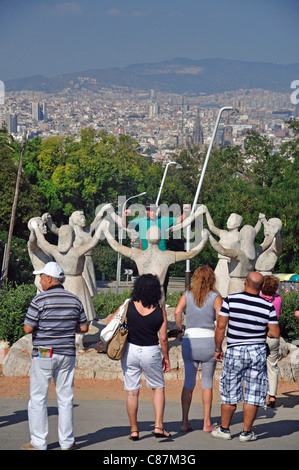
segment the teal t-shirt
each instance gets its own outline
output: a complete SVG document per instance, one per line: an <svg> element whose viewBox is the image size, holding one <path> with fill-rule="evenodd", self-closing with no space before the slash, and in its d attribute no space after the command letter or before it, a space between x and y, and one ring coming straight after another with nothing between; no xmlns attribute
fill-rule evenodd
<svg viewBox="0 0 299 470"><path fill-rule="evenodd" d="M132 220L129 224L129 228L135 229L138 233L140 238L141 244L141 249L143 250L147 249L148 245L148 241L146 239L146 233L149 228L153 226L158 226L161 231L161 240L159 244L159 248L163 251L167 250L166 249L166 232L168 228L176 224L177 218L164 216L155 220L151 220L146 217L138 218Z"/></svg>

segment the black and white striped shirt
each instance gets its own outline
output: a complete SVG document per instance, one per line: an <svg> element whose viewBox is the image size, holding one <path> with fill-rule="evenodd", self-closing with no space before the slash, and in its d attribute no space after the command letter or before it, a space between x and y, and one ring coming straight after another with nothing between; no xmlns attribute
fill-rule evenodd
<svg viewBox="0 0 299 470"><path fill-rule="evenodd" d="M250 294L252 293L243 292L227 296L222 305L219 315L229 317L227 332L227 347L252 344L264 344L266 341L268 323L273 324L278 324L276 311L272 303L268 302L258 295Z"/></svg>
<svg viewBox="0 0 299 470"><path fill-rule="evenodd" d="M33 346L32 357L38 356L37 346L49 347L53 349L53 354L70 355L76 355L75 339L76 327L87 324L87 321L82 304L78 297L64 289L62 285L51 286L48 290L36 295L31 302L23 324L34 327L32 335L32 342Z"/></svg>

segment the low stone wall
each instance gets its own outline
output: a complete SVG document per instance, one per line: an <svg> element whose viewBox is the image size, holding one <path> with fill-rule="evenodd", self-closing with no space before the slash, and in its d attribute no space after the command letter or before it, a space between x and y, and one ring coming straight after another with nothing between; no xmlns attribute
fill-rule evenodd
<svg viewBox="0 0 299 470"><path fill-rule="evenodd" d="M75 377L80 378L92 378L108 380L119 378L123 379L120 361L113 361L109 359L105 353L96 351L95 347L100 340L100 332L106 323L106 318L100 318L96 321L92 321L88 334L84 335L84 351L77 351ZM2 364L2 368L4 376L28 376L30 373L32 344L31 335L26 335L14 344L10 349L6 348L7 353L4 358ZM295 381L299 381L299 348L286 342L281 338L280 344L279 375L280 379L291 382ZM164 375L166 380L184 379L184 366L181 351L181 343L176 339L169 338L171 372ZM174 314L174 309L167 309L168 325L168 330L175 329ZM217 363L215 377L217 380L220 376L222 365ZM198 373L200 377L200 368Z"/></svg>

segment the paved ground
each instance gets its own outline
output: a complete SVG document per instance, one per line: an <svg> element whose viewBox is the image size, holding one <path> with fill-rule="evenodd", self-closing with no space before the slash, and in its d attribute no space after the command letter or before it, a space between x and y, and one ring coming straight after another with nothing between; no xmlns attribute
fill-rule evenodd
<svg viewBox="0 0 299 470"><path fill-rule="evenodd" d="M144 458L149 455L169 452L173 455L190 455L202 450L299 450L299 406L287 406L279 405L274 409L266 409L260 408L254 426L254 430L258 437L258 441L247 443L239 443L238 436L242 429L242 405L238 407L231 424L232 440L224 442L213 438L202 431L203 419L202 403L194 402L191 409L191 423L194 430L186 434L179 431L181 415L181 407L178 401L167 402L165 412L165 426L172 435L171 439L156 439L153 435L153 408L150 399L140 402L138 416L139 420L140 438L139 442L132 442L127 438L130 432L124 398L115 400L81 399L75 399L74 406L75 437L79 450L102 450L101 455L118 455L140 455L135 451L143 451ZM23 443L29 441L29 436L27 416L28 398L13 399L5 398L0 400L0 450L19 450ZM51 398L48 403L49 423L49 450L59 450L59 445L57 441L57 406L56 399ZM220 422L220 404L213 404L213 422Z"/></svg>

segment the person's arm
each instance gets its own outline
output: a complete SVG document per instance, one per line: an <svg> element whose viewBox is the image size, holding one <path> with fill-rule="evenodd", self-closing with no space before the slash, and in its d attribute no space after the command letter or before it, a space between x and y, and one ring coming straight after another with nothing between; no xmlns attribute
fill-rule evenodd
<svg viewBox="0 0 299 470"><path fill-rule="evenodd" d="M202 241L195 247L191 250L187 252L174 252L175 254L175 262L183 261L188 259L192 259L193 258L202 251L206 244L208 240L209 236L209 233L205 228L202 232Z"/></svg>
<svg viewBox="0 0 299 470"><path fill-rule="evenodd" d="M158 334L160 342L161 350L163 357L163 363L164 371L165 373L170 371L169 349L167 333L167 318L165 308L162 308L163 312L163 323L160 329Z"/></svg>
<svg viewBox="0 0 299 470"><path fill-rule="evenodd" d="M177 339L180 341L182 341L182 336L183 338L184 333L182 329L182 314L186 307L186 299L185 294L183 294L180 299L175 309L174 313L175 317L175 321L177 328L180 332L181 333L178 333Z"/></svg>
<svg viewBox="0 0 299 470"><path fill-rule="evenodd" d="M298 322L299 322L299 309L297 309L294 314L294 315Z"/></svg>
<svg viewBox="0 0 299 470"><path fill-rule="evenodd" d="M34 331L34 327L24 324L23 328L25 333L26 334L30 334Z"/></svg>
<svg viewBox="0 0 299 470"><path fill-rule="evenodd" d="M278 339L280 336L280 329L278 324L274 323L268 323L268 329L267 336L270 338L274 338Z"/></svg>
<svg viewBox="0 0 299 470"><path fill-rule="evenodd" d="M37 222L33 221L32 224L32 226L34 229L36 237L37 237L38 243L44 252L48 253L47 254L56 257L53 255L55 255L54 251L57 249L56 246L52 245L47 241L42 233L39 228Z"/></svg>
<svg viewBox="0 0 299 470"><path fill-rule="evenodd" d="M215 333L215 360L219 362L222 362L223 358L222 344L224 339L226 328L228 321L228 316L218 315L218 319L216 328Z"/></svg>
<svg viewBox="0 0 299 470"><path fill-rule="evenodd" d="M222 297L219 294L215 299L214 303L214 307L216 315L216 321L218 321L219 313L221 309L223 301Z"/></svg>

